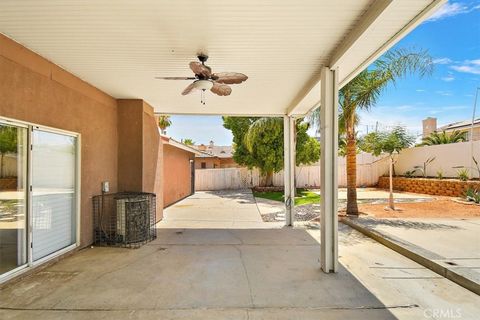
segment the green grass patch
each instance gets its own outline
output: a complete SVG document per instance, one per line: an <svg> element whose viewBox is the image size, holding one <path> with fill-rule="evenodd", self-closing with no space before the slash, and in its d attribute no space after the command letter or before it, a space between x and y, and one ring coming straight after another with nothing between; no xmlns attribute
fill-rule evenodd
<svg viewBox="0 0 480 320"><path fill-rule="evenodd" d="M299 206L303 205L316 203L320 203L320 195L306 189L297 189L297 195L295 198L295 205ZM282 202L284 202L284 192L253 192L254 196L257 197Z"/></svg>

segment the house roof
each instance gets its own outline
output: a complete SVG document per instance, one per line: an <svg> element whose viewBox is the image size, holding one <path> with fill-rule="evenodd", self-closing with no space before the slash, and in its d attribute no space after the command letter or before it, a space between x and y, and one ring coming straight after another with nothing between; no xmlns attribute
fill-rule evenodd
<svg viewBox="0 0 480 320"><path fill-rule="evenodd" d="M338 80L341 87L441 6L447 0L305 0L299 1L259 0L223 1L213 0L153 1L149 0L123 1L112 0L92 1L73 0L68 2L55 0L1 0L0 5L0 32L115 98L141 98L154 107L156 113L172 114L263 115L303 115L318 104L321 95L319 83L323 67L338 68ZM207 92L206 105L201 104L198 92L183 97L180 93L191 82L158 80L154 77L189 77L193 75L187 64L195 59L199 52L207 53L210 57L207 63L216 72L241 72L250 77L245 83L233 86L233 93L225 98Z"/></svg>
<svg viewBox="0 0 480 320"><path fill-rule="evenodd" d="M233 150L232 146L217 146L213 145L215 146L204 146L207 148L204 150L200 150L201 154L197 155L197 157L209 157L228 158L232 158L233 156ZM195 146L198 150L200 146Z"/></svg>
<svg viewBox="0 0 480 320"><path fill-rule="evenodd" d="M164 144L167 144L172 146L183 150L194 154L197 156L200 152L195 148L193 147L180 142L170 137L165 135L161 135L161 138Z"/></svg>
<svg viewBox="0 0 480 320"><path fill-rule="evenodd" d="M462 129L471 127L472 123L472 120L463 120L465 121L461 121L448 124L438 128L438 131L444 131ZM480 118L476 118L474 121L474 127L476 127L480 126Z"/></svg>

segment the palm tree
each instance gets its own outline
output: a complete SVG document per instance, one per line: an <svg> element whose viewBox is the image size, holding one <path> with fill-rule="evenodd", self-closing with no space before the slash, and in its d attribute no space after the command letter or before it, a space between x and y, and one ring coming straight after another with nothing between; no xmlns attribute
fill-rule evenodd
<svg viewBox="0 0 480 320"><path fill-rule="evenodd" d="M163 134L166 134L166 128L170 126L171 126L172 123L170 119L170 116L166 115L162 115L158 117L158 125L161 130L162 135Z"/></svg>
<svg viewBox="0 0 480 320"><path fill-rule="evenodd" d="M195 145L195 143L192 139L188 138L186 138L181 141L186 145Z"/></svg>
<svg viewBox="0 0 480 320"><path fill-rule="evenodd" d="M446 133L445 131L440 132L442 133L434 132L433 132L428 136L422 139L422 144L421 142L420 146L427 146L443 144L447 144L467 141L467 132L461 132L457 130L455 130L450 133Z"/></svg>
<svg viewBox="0 0 480 320"><path fill-rule="evenodd" d="M275 133L282 132L283 130L283 122L282 118L266 117L256 119L250 126L244 137L244 142L247 149L250 153L255 153L256 165L264 178L263 184L266 186L273 186L273 173L281 169L282 165L283 159L271 155L272 148L276 148L273 144L263 143L270 138L275 137Z"/></svg>
<svg viewBox="0 0 480 320"><path fill-rule="evenodd" d="M375 106L382 92L386 89L389 84L395 84L398 79L403 78L407 75L417 73L422 77L431 74L433 70L433 64L432 59L428 53L422 50L418 51L406 49L395 49L387 52L373 63L370 67L359 74L342 88L339 93L339 113L341 116L339 126L340 130L343 128L346 139L346 155L347 159L346 163L347 177L347 214L358 215L358 211L356 187L356 156L357 152L355 127L358 120L357 110L368 110ZM318 114L311 116L310 119L319 119L319 110L314 111Z"/></svg>

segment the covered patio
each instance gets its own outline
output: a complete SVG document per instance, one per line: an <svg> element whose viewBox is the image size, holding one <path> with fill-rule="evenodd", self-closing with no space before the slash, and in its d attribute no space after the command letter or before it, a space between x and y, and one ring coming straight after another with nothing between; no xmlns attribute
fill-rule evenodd
<svg viewBox="0 0 480 320"><path fill-rule="evenodd" d="M477 297L345 227L338 228L337 205L338 90L440 7L446 0L236 1L112 1L20 1L0 1L0 94L4 98L0 104L0 122L5 125L22 127L27 141L32 130L59 131L74 136L76 149L71 162L70 200L67 211L69 220L67 246L47 250L37 257L33 254L35 210L32 206L31 164L25 160L25 187L17 186L18 198L24 211L9 234L14 234L13 261L7 273L0 275L0 282L6 282L58 259L57 263L21 281L9 283L0 290L0 316L7 318L28 318L32 317L86 319L118 317L142 318L293 318L344 317L380 319L422 317L424 311L462 302L465 315L474 314ZM186 219L167 219L159 224L159 238L138 250L89 248L93 240L92 196L105 192L129 191L157 193L156 220L163 218L161 143L155 116L164 114L252 116L283 117L286 224L266 229L248 195L218 195L216 209L200 203L211 196L199 194L169 207ZM294 122L319 105L321 109L321 230L293 229L293 206L295 155ZM246 83L232 86L233 93L226 97L205 93L205 99L198 93L180 95L190 81L162 81L156 77L192 77L188 64L199 54L209 55L208 64L216 72L242 72L248 76ZM24 159L31 159L31 152L25 152ZM55 175L51 168L43 176ZM205 216L191 218L202 211Z"/></svg>
<svg viewBox="0 0 480 320"><path fill-rule="evenodd" d="M173 319L380 319L422 319L435 310L461 310L462 319L475 319L479 297L466 290L345 226L339 228L339 248L342 253L337 274L326 274L318 271L318 262L311 257L317 255L320 247L319 229L289 228L253 220L261 215L249 200L253 199L252 194L233 192L211 193L205 192L183 200L167 209L165 219L158 224L158 239L136 250L98 247L85 249L23 280L0 291L0 318L5 319ZM193 211L190 206L203 207L208 200L214 209Z"/></svg>
<svg viewBox="0 0 480 320"><path fill-rule="evenodd" d="M148 1L124 2L119 5L117 1L61 4L55 1L25 1L20 5L15 1L3 1L0 5L0 32L117 99L141 99L153 106L155 114L176 114L258 116L271 116L284 117L284 141L286 224L292 225L292 195L294 191L295 145L294 121L316 107L321 106L321 169L322 202L321 267L324 272L336 272L338 256L337 241L337 122L338 90L436 10L446 0L415 0L395 1L391 0L333 1L266 1L247 0L219 4L215 1L152 2ZM233 94L227 97L217 96L206 92L204 105L199 93L184 96L180 94L190 82L160 80L155 77L188 77L193 75L187 64L199 54L209 55L208 65L218 72L227 71L242 72L249 77L245 83L233 87ZM19 57L4 49L8 59L16 61Z"/></svg>

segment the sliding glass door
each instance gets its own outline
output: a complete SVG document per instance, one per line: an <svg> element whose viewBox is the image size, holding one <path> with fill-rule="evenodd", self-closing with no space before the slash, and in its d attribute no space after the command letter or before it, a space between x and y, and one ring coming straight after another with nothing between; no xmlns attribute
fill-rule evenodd
<svg viewBox="0 0 480 320"><path fill-rule="evenodd" d="M71 245L76 242L76 195L75 191L76 181L76 137L52 132L33 129L32 135L32 151L31 155L32 163L32 255L33 261L35 261Z"/></svg>
<svg viewBox="0 0 480 320"><path fill-rule="evenodd" d="M28 131L27 127L16 126L0 122L0 275L6 273L24 265L27 263L27 208L26 204L27 194L26 182L27 172L27 137Z"/></svg>
<svg viewBox="0 0 480 320"><path fill-rule="evenodd" d="M0 118L0 282L10 278L25 268L39 264L64 251L73 248L77 241L78 195L77 166L79 136L62 131L44 128Z"/></svg>

